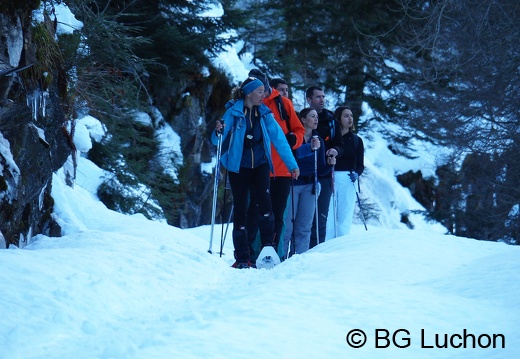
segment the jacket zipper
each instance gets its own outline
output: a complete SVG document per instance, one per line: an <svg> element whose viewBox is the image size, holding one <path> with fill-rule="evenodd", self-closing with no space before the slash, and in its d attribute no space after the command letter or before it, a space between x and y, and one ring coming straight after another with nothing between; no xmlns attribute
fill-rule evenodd
<svg viewBox="0 0 520 359"><path fill-rule="evenodd" d="M254 136L253 127L252 115L253 109L250 109L249 112L249 120L251 128L251 132L253 135ZM254 168L254 154L253 147L250 148L251 154L251 168ZM253 138L254 141L254 137L253 137Z"/></svg>

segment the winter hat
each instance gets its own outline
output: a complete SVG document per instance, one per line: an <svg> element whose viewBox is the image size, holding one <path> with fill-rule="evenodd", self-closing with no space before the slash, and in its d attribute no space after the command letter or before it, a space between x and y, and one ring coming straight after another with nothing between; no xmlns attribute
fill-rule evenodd
<svg viewBox="0 0 520 359"><path fill-rule="evenodd" d="M269 84L269 80L266 74L261 71L262 70L257 69L253 69L249 72L248 76L257 78L258 79L263 83L265 91L267 92L271 92L271 88Z"/></svg>

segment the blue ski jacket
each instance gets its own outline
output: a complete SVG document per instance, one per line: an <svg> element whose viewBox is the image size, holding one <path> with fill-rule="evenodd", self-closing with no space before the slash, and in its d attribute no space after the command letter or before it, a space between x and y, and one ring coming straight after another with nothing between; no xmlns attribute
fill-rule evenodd
<svg viewBox="0 0 520 359"><path fill-rule="evenodd" d="M226 105L226 111L222 119L224 123L223 131L221 135L225 145L222 150L221 159L222 165L229 171L238 173L239 172L247 126L244 111L244 100L230 100ZM290 171L299 167L298 166L283 132L281 128L276 121L271 111L265 104L261 104L258 108L260 113L260 124L262 129L263 139L263 145L271 172L274 171L271 155L271 141L282 159ZM210 139L214 145L218 145L218 137L214 130Z"/></svg>

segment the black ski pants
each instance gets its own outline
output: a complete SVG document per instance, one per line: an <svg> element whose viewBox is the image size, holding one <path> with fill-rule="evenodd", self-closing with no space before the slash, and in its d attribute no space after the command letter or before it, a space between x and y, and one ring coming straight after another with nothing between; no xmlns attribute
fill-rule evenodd
<svg viewBox="0 0 520 359"><path fill-rule="evenodd" d="M291 177L271 177L270 182L270 190L273 216L274 218L274 247L276 251L280 242L280 238L284 223L284 217L288 198L290 191L291 181ZM251 191L248 215L248 220L247 227L250 245L252 246L257 234L259 225L258 222L258 216L259 212L256 198L256 194L254 190Z"/></svg>
<svg viewBox="0 0 520 359"><path fill-rule="evenodd" d="M270 173L269 166L267 163L254 168L240 168L239 173L229 172L229 177L233 198L234 207L233 222L233 240L235 251L235 259L240 260L250 260L249 242L247 233L248 211L248 206L251 189L254 189L258 208L258 227L261 235L262 245L272 245L274 233L274 227L270 191Z"/></svg>

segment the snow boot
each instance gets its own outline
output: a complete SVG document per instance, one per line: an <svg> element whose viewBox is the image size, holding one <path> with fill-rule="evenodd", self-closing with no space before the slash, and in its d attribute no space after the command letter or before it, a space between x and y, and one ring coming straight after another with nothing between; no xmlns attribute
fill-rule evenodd
<svg viewBox="0 0 520 359"><path fill-rule="evenodd" d="M255 264L252 262L248 260L246 261L236 261L232 266L233 268L240 269L256 268Z"/></svg>
<svg viewBox="0 0 520 359"><path fill-rule="evenodd" d="M233 229L232 233L234 248L234 255L236 260L241 261L245 261L250 259L249 245L248 240L247 233L247 229L243 226L236 229Z"/></svg>

